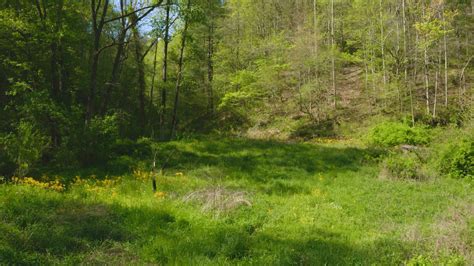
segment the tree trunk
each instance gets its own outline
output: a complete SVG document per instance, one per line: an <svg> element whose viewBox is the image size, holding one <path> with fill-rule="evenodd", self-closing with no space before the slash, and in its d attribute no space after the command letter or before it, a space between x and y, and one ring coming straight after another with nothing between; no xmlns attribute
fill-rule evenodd
<svg viewBox="0 0 474 266"><path fill-rule="evenodd" d="M426 108L426 112L429 116L430 112L430 103L429 84L429 74L428 63L429 65L427 48L425 45L424 50L424 70L425 88L425 94Z"/></svg>
<svg viewBox="0 0 474 266"><path fill-rule="evenodd" d="M433 118L436 118L437 102L438 91L439 83L440 68L441 62L441 51L439 51L438 56L437 67L435 75L435 85L434 90L433 109Z"/></svg>
<svg viewBox="0 0 474 266"><path fill-rule="evenodd" d="M385 60L385 42L384 37L385 39L384 32L383 14L382 7L382 0L380 0L379 3L379 9L380 29L380 35L381 55L382 62L383 82L383 89L384 91L387 83L386 73Z"/></svg>
<svg viewBox="0 0 474 266"><path fill-rule="evenodd" d="M426 35L423 35L423 47L424 65L423 69L424 71L424 80L425 94L426 110L426 114L430 116L430 103L429 82L429 66L428 49L428 45ZM422 3L422 11L423 19L425 16L425 3Z"/></svg>
<svg viewBox="0 0 474 266"><path fill-rule="evenodd" d="M208 108L210 113L214 113L213 87L213 64L214 42L214 23L212 15L211 16L211 20L208 27L207 50L207 66L208 96ZM212 1L212 0L209 0L209 5L211 13L213 8Z"/></svg>
<svg viewBox="0 0 474 266"><path fill-rule="evenodd" d="M334 26L335 28L334 17L334 0L331 0L331 52L331 67L332 85L332 89L334 96L333 102L334 106L334 109L337 110L337 96L335 74L335 35L334 37L335 33Z"/></svg>
<svg viewBox="0 0 474 266"><path fill-rule="evenodd" d="M166 10L164 40L163 61L162 78L161 97L160 109L159 128L160 139L163 140L165 137L165 117L166 113L167 93L167 82L168 60L168 51L169 41L170 19L170 0L167 0L166 5Z"/></svg>
<svg viewBox="0 0 474 266"><path fill-rule="evenodd" d="M405 0L402 0L402 9L403 31L403 36L404 58L404 86L406 91L407 87L409 90L410 104L411 122L413 127L415 123L414 112L412 86L409 86L408 81L408 62L409 64L408 55L408 38L407 25L406 8L406 4Z"/></svg>
<svg viewBox="0 0 474 266"><path fill-rule="evenodd" d="M471 56L464 65L462 69L461 70L459 82L459 93L458 98L460 106L463 107L463 101L462 97L465 92L465 71L466 69L469 65L474 56Z"/></svg>
<svg viewBox="0 0 474 266"><path fill-rule="evenodd" d="M155 47L153 64L153 68L151 84L150 91L150 98L149 109L151 113L154 113L152 109L153 109L154 93L154 89L156 73L157 58L158 48L158 42L156 42ZM152 134L153 132L153 122L155 121L150 121L150 123L152 127Z"/></svg>
<svg viewBox="0 0 474 266"><path fill-rule="evenodd" d="M146 131L145 130L146 119L145 104L145 92L146 88L145 77L144 64L142 58L142 46L141 42L140 33L136 25L137 17L135 13L131 15L132 24L134 24L133 29L133 36L135 47L135 57L137 66L138 84L139 116L139 122L142 132Z"/></svg>
<svg viewBox="0 0 474 266"><path fill-rule="evenodd" d="M63 90L63 77L62 46L61 41L60 32L62 28L63 0L59 0L56 5L56 20L54 28L54 38L51 43L51 70L52 86L53 98L54 96L58 101Z"/></svg>
<svg viewBox="0 0 474 266"><path fill-rule="evenodd" d="M446 26L446 22L444 14L444 3L442 3L442 11L443 33L443 38L444 58L444 97L445 95L444 104L446 108L448 105L448 64L447 45L447 37Z"/></svg>
<svg viewBox="0 0 474 266"><path fill-rule="evenodd" d="M100 0L96 6L96 0L91 0L92 23L93 35L93 44L92 57L89 87L89 93L87 98L86 121L87 122L93 117L94 113L95 98L95 94L97 89L97 77L98 67L100 55L100 40L102 35L102 31L105 23L105 16L106 16L109 4L109 0L104 0L104 4L102 5ZM99 18L98 12L102 7L102 11Z"/></svg>
<svg viewBox="0 0 474 266"><path fill-rule="evenodd" d="M316 4L316 0L313 0L313 42L314 40L313 50L314 56L317 57L318 55L318 38L317 34L318 30L317 23L317 13Z"/></svg>
<svg viewBox="0 0 474 266"><path fill-rule="evenodd" d="M395 68L396 66L396 72L395 74L397 82L396 87L397 85L397 95L399 107L399 113L402 113L403 109L403 105L401 96L400 83L400 68L401 64L400 53L400 28L399 21L398 19L395 21L396 25L396 54L395 52L396 58L396 63ZM399 6L397 6L397 14L399 10Z"/></svg>
<svg viewBox="0 0 474 266"><path fill-rule="evenodd" d="M184 28L182 34L181 44L178 65L178 70L176 83L175 90L175 95L174 102L172 119L171 123L170 138L173 138L175 134L177 129L178 119L177 113L178 109L180 91L180 87L181 83L183 67L184 59L184 53L186 41L188 25L188 18L184 17ZM185 10L189 11L190 10L191 0L188 0L187 5L187 9Z"/></svg>
<svg viewBox="0 0 474 266"><path fill-rule="evenodd" d="M119 79L122 60L124 54L125 46L125 42L127 31L126 19L124 16L121 20L121 30L118 39L117 49L115 55L113 64L112 69L111 77L105 88L105 93L101 110L102 116L107 112L108 104L110 100L111 94L113 87L117 87ZM124 7L125 8L123 0L120 0L120 9L122 17L125 13Z"/></svg>

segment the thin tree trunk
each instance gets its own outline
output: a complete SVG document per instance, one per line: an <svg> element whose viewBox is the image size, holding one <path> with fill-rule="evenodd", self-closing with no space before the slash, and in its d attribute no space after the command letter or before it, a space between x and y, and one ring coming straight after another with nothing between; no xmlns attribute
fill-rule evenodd
<svg viewBox="0 0 474 266"><path fill-rule="evenodd" d="M424 50L424 70L425 88L425 94L426 108L426 112L429 116L430 112L430 101L429 86L429 82L428 63L429 65L427 48L425 45Z"/></svg>
<svg viewBox="0 0 474 266"><path fill-rule="evenodd" d="M160 138L162 141L165 137L165 130L164 132L165 124L166 107L167 101L167 87L168 65L168 51L169 41L170 35L169 37L170 25L170 0L167 0L166 5L165 29L164 41L163 60L163 68L162 79L161 96L160 113L159 124Z"/></svg>
<svg viewBox="0 0 474 266"><path fill-rule="evenodd" d="M439 51L438 54L438 60L437 67L435 75L435 84L434 91L433 110L433 118L436 118L437 112L436 114L437 106L437 101L439 82L440 69L441 61L441 51Z"/></svg>
<svg viewBox="0 0 474 266"><path fill-rule="evenodd" d="M155 138L154 126L155 122L154 120L155 116L154 103L154 91L156 72L157 59L158 47L158 40L155 44L154 58L153 63L153 68L151 84L150 91L149 115L149 117L150 121L149 121L151 133L151 139Z"/></svg>
<svg viewBox="0 0 474 266"><path fill-rule="evenodd" d="M313 42L314 40L313 50L314 56L317 57L318 55L318 45L317 28L317 13L316 4L316 0L313 0Z"/></svg>
<svg viewBox="0 0 474 266"><path fill-rule="evenodd" d="M138 89L139 111L139 122L142 132L144 132L147 119L146 120L145 101L145 95L146 85L145 78L144 63L142 59L142 47L139 30L138 30L136 22L138 18L134 13L131 17L132 23L134 24L133 29L133 33L132 33L134 41L135 47L135 58L137 66L138 84Z"/></svg>
<svg viewBox="0 0 474 266"><path fill-rule="evenodd" d="M365 92L368 92L368 62L367 49L366 44L367 40L364 40L363 43L363 48L362 48L364 52L363 54L364 56L363 60L364 64L364 88Z"/></svg>
<svg viewBox="0 0 474 266"><path fill-rule="evenodd" d="M153 63L153 68L151 84L150 91L150 100L149 107L150 111L151 111L153 107L154 97L154 89L156 73L157 59L158 46L158 42L156 42L155 47ZM152 121L151 121L152 123L154 122Z"/></svg>
<svg viewBox="0 0 474 266"><path fill-rule="evenodd" d="M380 28L380 35L381 55L382 62L383 82L383 89L384 91L387 83L386 73L385 60L385 53L384 26L383 19L382 4L382 0L380 0L379 3L379 8Z"/></svg>
<svg viewBox="0 0 474 266"><path fill-rule="evenodd" d="M407 38L408 38L407 26L406 9L406 5L405 0L402 0L402 6L403 28L403 35L404 57L404 84L405 90L409 87L408 81L408 49L408 42ZM414 108L413 101L412 88L411 85L409 89L410 105L410 109L412 126L414 126L415 122L414 115Z"/></svg>
<svg viewBox="0 0 474 266"><path fill-rule="evenodd" d="M331 52L331 64L332 84L332 88L334 96L334 109L337 110L337 93L336 89L335 70L335 42L334 38L335 38L334 34L335 36L334 26L335 28L334 21L334 0L331 0Z"/></svg>
<svg viewBox="0 0 474 266"><path fill-rule="evenodd" d="M105 88L105 93L103 101L101 112L103 116L107 111L108 105L110 100L112 88L118 86L119 75L121 67L122 60L125 48L125 42L127 31L126 19L124 16L121 20L121 28L118 39L117 49L115 55L113 64L112 69L111 77ZM125 13L125 9L124 0L120 0L120 9L122 17Z"/></svg>
<svg viewBox="0 0 474 266"><path fill-rule="evenodd" d="M403 109L403 105L401 97L400 82L400 31L399 20L397 19L395 23L396 23L396 72L397 88L397 92L399 108L399 112L402 113ZM399 7L398 5L397 8L397 12L398 14Z"/></svg>
<svg viewBox="0 0 474 266"><path fill-rule="evenodd" d="M113 87L118 87L121 67L122 62L125 49L125 44L124 44L126 36L126 32L122 31L119 36L119 43L117 47L112 68L111 78L107 83L105 87L105 93L103 101L101 113L105 114L107 111Z"/></svg>
<svg viewBox="0 0 474 266"><path fill-rule="evenodd" d="M446 20L444 14L444 3L442 3L442 11L443 33L443 38L444 58L444 97L445 95L444 104L446 108L448 105L448 62L447 43Z"/></svg>
<svg viewBox="0 0 474 266"><path fill-rule="evenodd" d="M430 116L430 103L429 82L429 68L428 47L426 37L424 34L423 38L424 42L423 46L424 64L424 70L425 92L426 110L426 114ZM423 2L422 7L422 14L424 18L425 16L425 5Z"/></svg>
<svg viewBox="0 0 474 266"><path fill-rule="evenodd" d="M415 31L415 45L414 49L415 51L413 65L413 80L415 88L416 88L417 84L418 76L418 50L416 46L419 42L419 35L418 31Z"/></svg>
<svg viewBox="0 0 474 266"><path fill-rule="evenodd" d="M178 65L178 70L176 83L175 90L175 95L174 102L172 119L171 123L170 138L173 138L176 132L178 120L177 114L179 101L180 89L183 68L184 58L184 53L186 41L188 25L188 18L185 17L184 28L182 34L181 44ZM187 5L187 10L190 10L191 0L188 0Z"/></svg>
<svg viewBox="0 0 474 266"><path fill-rule="evenodd" d="M461 70L459 82L459 103L462 107L463 104L462 97L465 91L465 71L468 66L469 66L470 62L474 56L471 56L467 61Z"/></svg>
<svg viewBox="0 0 474 266"><path fill-rule="evenodd" d="M213 64L214 42L214 23L212 15L211 14L210 22L208 27L207 50L207 65L208 99L208 108L210 113L214 113L213 87ZM213 9L212 0L208 0L209 2L209 7L211 12L213 12Z"/></svg>
<svg viewBox="0 0 474 266"><path fill-rule="evenodd" d="M56 20L54 28L54 38L51 44L51 50L52 54L51 59L52 89L53 94L57 101L59 97L63 90L63 84L62 47L61 41L60 32L62 28L63 0L59 0L56 4Z"/></svg>
<svg viewBox="0 0 474 266"><path fill-rule="evenodd" d="M102 31L105 24L105 17L107 13L109 4L109 0L104 0L103 6L101 0L100 0L96 6L96 0L91 0L92 24L94 40L93 38L93 44L92 59L89 86L89 93L87 99L86 122L90 120L94 114L95 95L97 88L97 77L98 67L101 49L100 48L100 40L102 35ZM102 6L102 11L99 18L98 13Z"/></svg>
<svg viewBox="0 0 474 266"><path fill-rule="evenodd" d="M377 95L375 79L375 75L374 58L374 52L372 48L371 51L371 65L372 83L373 101L373 105L376 106L377 104Z"/></svg>

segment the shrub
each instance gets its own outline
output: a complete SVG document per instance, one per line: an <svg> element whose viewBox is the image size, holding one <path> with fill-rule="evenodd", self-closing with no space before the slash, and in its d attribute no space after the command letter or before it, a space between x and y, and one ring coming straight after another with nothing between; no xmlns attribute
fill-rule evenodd
<svg viewBox="0 0 474 266"><path fill-rule="evenodd" d="M444 143L437 146L434 151L435 159L435 166L440 173L455 178L470 178L474 177L474 137L472 136L454 137L450 137L450 143Z"/></svg>
<svg viewBox="0 0 474 266"><path fill-rule="evenodd" d="M335 122L329 119L324 121L310 123L306 123L300 126L293 131L290 137L295 138L310 139L318 137L331 137L336 135L334 129L335 131Z"/></svg>
<svg viewBox="0 0 474 266"><path fill-rule="evenodd" d="M152 157L152 148L151 148L153 141L147 138L141 138L136 141L128 139L119 139L113 144L112 151L116 156L130 155L131 156L142 159Z"/></svg>
<svg viewBox="0 0 474 266"><path fill-rule="evenodd" d="M410 153L408 154L393 154L387 157L383 162L382 175L386 177L392 178L403 179L420 179L424 176L421 172L422 166L421 162L415 154Z"/></svg>
<svg viewBox="0 0 474 266"><path fill-rule="evenodd" d="M16 168L16 167L15 163L9 158L10 157L6 154L4 146L2 148L0 143L0 176L9 177L13 175ZM3 182L1 181L0 181L1 184Z"/></svg>
<svg viewBox="0 0 474 266"><path fill-rule="evenodd" d="M418 126L412 127L406 124L394 122L384 122L377 125L371 129L367 137L368 143L372 145L386 147L392 147L401 144L407 144L414 145L427 144L430 140L430 132L427 128L422 126Z"/></svg>
<svg viewBox="0 0 474 266"><path fill-rule="evenodd" d="M46 136L36 129L32 123L23 121L18 124L15 133L10 134L0 140L9 160L16 165L15 175L19 177L23 177L30 171L32 166L40 159L49 142Z"/></svg>
<svg viewBox="0 0 474 266"><path fill-rule="evenodd" d="M80 135L75 136L74 140L78 142L74 144L74 149L77 153L79 161L84 165L95 165L105 163L112 157L112 148L118 138L118 117L115 115L107 115L103 117L94 117L83 129Z"/></svg>

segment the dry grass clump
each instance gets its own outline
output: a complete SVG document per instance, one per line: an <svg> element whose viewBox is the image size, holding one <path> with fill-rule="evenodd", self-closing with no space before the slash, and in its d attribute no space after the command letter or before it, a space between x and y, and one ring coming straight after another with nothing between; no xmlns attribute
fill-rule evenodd
<svg viewBox="0 0 474 266"><path fill-rule="evenodd" d="M465 259L468 265L474 265L474 235L469 226L470 221L474 218L474 204L464 203L449 208L448 211L433 224L434 242L434 248L436 255L447 254L445 253L462 255Z"/></svg>
<svg viewBox="0 0 474 266"><path fill-rule="evenodd" d="M413 243L418 246L419 245L423 245L423 243L427 240L428 240L424 234L423 234L421 226L419 224L415 223L407 226L403 235L403 240L407 242Z"/></svg>
<svg viewBox="0 0 474 266"><path fill-rule="evenodd" d="M467 265L474 265L474 233L470 227L469 223L474 217L474 204L464 203L460 203L449 208L446 212L439 216L431 226L429 232L424 232L419 224L415 224L407 227L403 236L403 241L414 244L418 247L429 247L433 254L433 259L440 260L447 258L461 257L463 262Z"/></svg>
<svg viewBox="0 0 474 266"><path fill-rule="evenodd" d="M194 170L191 170L189 173L190 176L194 176L198 178L210 180L215 179L222 179L226 177L226 176L225 172L221 169L217 167L209 166L203 166L205 167L198 168Z"/></svg>
<svg viewBox="0 0 474 266"><path fill-rule="evenodd" d="M142 264L137 256L125 248L117 244L113 243L105 242L104 244L87 254L82 262L82 265L145 265L147 264Z"/></svg>
<svg viewBox="0 0 474 266"><path fill-rule="evenodd" d="M192 192L186 195L183 199L184 202L197 202L201 204L203 211L207 211L226 212L237 208L241 206L252 206L252 205L249 199L249 193L242 191L235 191L220 187L212 187L214 188L209 188Z"/></svg>

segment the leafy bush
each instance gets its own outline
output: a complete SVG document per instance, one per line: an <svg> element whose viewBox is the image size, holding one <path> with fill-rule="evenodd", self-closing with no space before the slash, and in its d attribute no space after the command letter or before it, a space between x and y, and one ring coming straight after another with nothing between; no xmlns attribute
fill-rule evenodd
<svg viewBox="0 0 474 266"><path fill-rule="evenodd" d="M14 172L16 167L14 162L13 162L7 154L6 150L5 139L6 141L6 136L4 135L0 135L0 177L8 177L12 176Z"/></svg>
<svg viewBox="0 0 474 266"><path fill-rule="evenodd" d="M141 138L136 141L129 139L120 139L116 141L112 148L113 153L117 156L129 155L140 159L149 158L153 155L151 154L152 146L152 140L147 138Z"/></svg>
<svg viewBox="0 0 474 266"><path fill-rule="evenodd" d="M310 139L318 137L328 137L335 136L335 133L334 128L335 124L333 120L327 119L329 120L325 120L315 123L316 122L310 123L306 123L300 126L293 131L290 137L293 138L297 138Z"/></svg>
<svg viewBox="0 0 474 266"><path fill-rule="evenodd" d="M382 175L390 178L405 179L420 179L424 176L421 172L422 166L421 162L415 154L410 153L408 154L393 154L386 158L383 162Z"/></svg>
<svg viewBox="0 0 474 266"><path fill-rule="evenodd" d="M49 143L47 137L37 130L32 123L23 121L18 124L15 134L14 132L2 138L1 141L9 161L13 162L16 165L15 176L22 177L28 173L33 165L35 163L39 160ZM8 165L8 161L4 164Z"/></svg>
<svg viewBox="0 0 474 266"><path fill-rule="evenodd" d="M394 122L384 122L372 128L367 137L367 141L371 144L377 146L388 147L392 147L401 144L408 144L413 145L426 144L431 140L430 132L427 128L422 126L418 126L412 127L406 124Z"/></svg>
<svg viewBox="0 0 474 266"><path fill-rule="evenodd" d="M440 173L455 178L470 178L474 177L474 136L470 135L471 136L457 137L451 137L449 143L445 143L438 145L435 149L434 155L435 159L435 165Z"/></svg>
<svg viewBox="0 0 474 266"><path fill-rule="evenodd" d="M419 255L408 260L405 264L408 266L420 266L429 265L433 265L433 261L430 257L422 255Z"/></svg>
<svg viewBox="0 0 474 266"><path fill-rule="evenodd" d="M114 144L118 138L118 117L115 115L109 115L102 117L95 117L83 128L81 136L74 137L77 142L74 145L75 151L77 151L79 161L84 165L89 165L105 163L111 158L112 153L111 151Z"/></svg>

